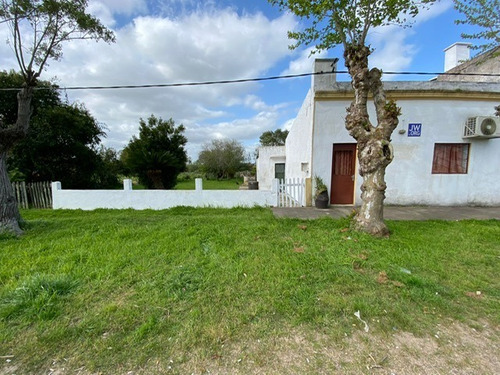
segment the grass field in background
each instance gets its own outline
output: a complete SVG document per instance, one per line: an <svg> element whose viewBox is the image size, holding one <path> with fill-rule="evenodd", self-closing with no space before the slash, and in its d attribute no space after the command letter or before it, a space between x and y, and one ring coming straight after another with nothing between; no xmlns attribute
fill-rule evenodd
<svg viewBox="0 0 500 375"><path fill-rule="evenodd" d="M176 208L164 211L100 210L90 212L39 210L23 211L26 234L19 238L0 236L0 356L13 355L12 365L20 366L17 373L35 373L55 362L63 363L68 371L83 368L91 373L126 373L126 369L140 369L152 361L183 363L195 355L213 358L222 344L241 343L282 335L297 327L312 334L320 332L335 340L363 329L363 324L353 315L357 310L370 325L370 332L408 331L418 335L426 333L436 324L450 320L500 324L499 221L423 222L387 222L393 235L388 239L377 239L348 230L349 221L326 218L310 221L274 218L270 209L211 209Z"/></svg>
<svg viewBox="0 0 500 375"><path fill-rule="evenodd" d="M232 178L234 179L222 180L211 180L203 179L203 190L238 190L240 185L243 183L243 179L239 178ZM173 190L195 190L195 181L193 178L192 180L182 181L178 181ZM134 183L133 188L135 190L142 190L146 189L145 186L138 183Z"/></svg>
<svg viewBox="0 0 500 375"><path fill-rule="evenodd" d="M224 180L211 180L203 179L202 184L203 182L203 190L238 190L240 185L243 183L243 179L237 178L232 179ZM177 190L195 190L195 180L191 180L187 181L179 181L174 189Z"/></svg>

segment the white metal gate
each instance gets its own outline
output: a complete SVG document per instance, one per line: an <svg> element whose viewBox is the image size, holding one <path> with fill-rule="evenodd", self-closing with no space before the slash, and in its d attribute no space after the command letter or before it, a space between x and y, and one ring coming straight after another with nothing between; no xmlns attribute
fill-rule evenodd
<svg viewBox="0 0 500 375"><path fill-rule="evenodd" d="M278 200L278 207L301 207L305 205L305 179L297 178L290 179L279 180Z"/></svg>

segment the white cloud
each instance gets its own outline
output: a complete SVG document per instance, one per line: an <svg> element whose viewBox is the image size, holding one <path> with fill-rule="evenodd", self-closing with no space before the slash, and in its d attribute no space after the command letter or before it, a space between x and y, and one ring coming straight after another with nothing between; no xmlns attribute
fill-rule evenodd
<svg viewBox="0 0 500 375"><path fill-rule="evenodd" d="M242 118L231 121L223 122L208 126L204 126L200 124L194 124L187 127L186 135L188 139L188 146L190 155L196 159L201 148L204 143L208 142L212 139L235 139L247 146L255 144L254 140L259 137L265 131L275 128L278 119L278 115L277 111L263 111L250 118Z"/></svg>
<svg viewBox="0 0 500 375"><path fill-rule="evenodd" d="M415 46L406 42L406 39L411 31L402 29L396 26L386 26L382 30L378 30L380 34L373 34L372 37L373 45L377 45L379 46L370 57L370 65L376 67L380 68L384 71L401 71L407 69L410 65L417 50ZM394 76L385 76L384 79L390 79Z"/></svg>
<svg viewBox="0 0 500 375"><path fill-rule="evenodd" d="M1 69L7 69L5 70L15 69L16 71L17 64L14 53L10 46L7 44L7 40L11 37L9 31L7 27L0 27L0 65Z"/></svg>
<svg viewBox="0 0 500 375"><path fill-rule="evenodd" d="M194 82L257 77L289 55L287 31L293 28L296 22L292 16L285 14L271 21L260 13L240 15L230 9L211 9L170 18L155 16L138 16L129 24L116 31L116 43L110 45L91 41L76 41L65 45L63 61L52 63L42 78L57 76L57 82L62 86L96 86ZM254 83L188 87L108 90L68 91L69 99L82 101L96 118L107 125L108 135L105 144L119 149L125 145L133 134L137 133L139 117L145 118L152 114L167 119L171 117L178 123L183 123L187 128L189 154L194 159L198 156L194 153L201 143L216 136L245 140L275 126L278 107L267 104L253 92L260 86ZM242 106L258 114L246 114L247 119L230 120L239 116L226 110L235 106ZM139 11L141 2L129 1L128 12ZM117 11L111 7L117 2L108 0L106 4L111 15ZM213 125L213 119L224 118L224 122Z"/></svg>
<svg viewBox="0 0 500 375"><path fill-rule="evenodd" d="M166 79L189 80L204 80L242 78L252 77L268 69L279 59L288 54L285 31L294 25L293 19L286 15L271 22L261 14L240 16L232 10L227 9L222 11L213 11L209 13L193 13L181 19L172 19L148 17L140 17L135 20L134 37L139 53L155 62L154 66Z"/></svg>
<svg viewBox="0 0 500 375"><path fill-rule="evenodd" d="M245 107L250 108L256 111L261 111L265 110L269 108L264 101L257 96L255 95L247 95L245 99L244 100Z"/></svg>
<svg viewBox="0 0 500 375"><path fill-rule="evenodd" d="M115 29L116 43L111 45L89 41L76 41L66 44L62 61L52 63L41 79L49 80L56 75L59 86L96 86L208 81L258 77L272 69L280 69L284 75L311 72L314 58L324 57L326 53L309 56L311 48L293 53L288 50L287 31L295 29L298 21L288 13L272 20L261 13L239 13L232 8L218 9L215 1L177 0L90 0L90 10L106 24ZM190 156L195 160L202 144L215 137L235 138L250 147L264 131L279 128L289 129L293 120L280 119L282 106L267 102L257 94L261 84L247 83L190 87L108 90L68 91L69 99L82 101L96 118L108 126L106 145L120 149L138 130L139 118L147 118L151 113L166 119L171 117L178 123L185 124ZM370 62L386 70L402 70L409 66L418 49L407 41L413 30L389 26L372 31L370 41L376 49ZM429 11L420 12L415 26L450 9L451 0L445 0L433 5ZM6 44L0 43L0 64L4 69L17 68L12 51ZM7 40L7 27L0 27L0 41ZM278 66L286 59L291 59L287 66ZM306 91L297 94L301 99ZM293 116L288 112L285 117Z"/></svg>
<svg viewBox="0 0 500 375"><path fill-rule="evenodd" d="M424 22L436 17L439 16L453 7L453 0L442 0L432 4L429 9L425 9L419 12L419 13L415 18L415 22L417 25Z"/></svg>
<svg viewBox="0 0 500 375"><path fill-rule="evenodd" d="M88 8L88 12L99 19L106 27L111 27L115 26L115 20L112 11L101 2L94 1L89 4Z"/></svg>
<svg viewBox="0 0 500 375"><path fill-rule="evenodd" d="M137 12L146 12L148 8L145 0L92 0L88 3L90 7L96 4L100 4L108 9L111 13L118 14L131 15Z"/></svg>
<svg viewBox="0 0 500 375"><path fill-rule="evenodd" d="M281 128L282 130L286 130L290 131L295 120L295 118L291 119L290 119L285 122Z"/></svg>
<svg viewBox="0 0 500 375"><path fill-rule="evenodd" d="M102 23L108 27L115 27L116 25L115 15L133 16L139 14L146 14L148 10L145 0L90 0L87 11L99 19Z"/></svg>
<svg viewBox="0 0 500 375"><path fill-rule="evenodd" d="M313 71L313 66L315 58L323 58L327 56L327 51L322 51L311 55L311 53L316 47L310 47L300 52L299 56L294 60L290 61L288 68L281 73L284 75L292 75L297 74L308 73Z"/></svg>
<svg viewBox="0 0 500 375"><path fill-rule="evenodd" d="M408 69L412 62L415 55L419 52L419 48L415 44L408 43L407 39L415 33L415 29L421 24L440 15L450 9L453 5L452 0L444 0L434 4L428 9L422 9L417 16L413 19L412 28L404 28L394 25L390 25L376 28L371 31L369 37L369 44L376 49L370 58L370 65L378 67L385 71L402 71ZM383 79L392 80L399 78L394 75L388 75Z"/></svg>

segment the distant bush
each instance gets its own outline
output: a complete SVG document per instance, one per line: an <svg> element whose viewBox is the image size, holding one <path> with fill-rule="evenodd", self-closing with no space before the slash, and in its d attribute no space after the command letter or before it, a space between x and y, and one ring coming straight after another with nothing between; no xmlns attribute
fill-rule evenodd
<svg viewBox="0 0 500 375"><path fill-rule="evenodd" d="M245 151L243 146L237 140L215 139L203 145L203 150L201 151L197 162L200 166L202 171L206 173L209 178L211 175L218 179L229 179L233 178L237 172L241 170L245 157Z"/></svg>
<svg viewBox="0 0 500 375"><path fill-rule="evenodd" d="M199 172L182 172L177 176L177 180L178 182L195 180L197 178L207 179L206 178L206 177L203 173Z"/></svg>

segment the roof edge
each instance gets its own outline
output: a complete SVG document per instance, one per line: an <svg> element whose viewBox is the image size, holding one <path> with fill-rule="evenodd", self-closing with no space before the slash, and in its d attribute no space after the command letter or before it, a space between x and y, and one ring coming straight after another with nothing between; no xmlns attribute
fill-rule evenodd
<svg viewBox="0 0 500 375"><path fill-rule="evenodd" d="M393 81L389 82L384 82L384 90L388 96L410 98L427 98L425 97L448 99L483 99L500 100L500 83L480 82L460 82L458 85L457 82L437 81ZM336 82L329 91L315 91L315 99L340 98L353 97L354 92L350 82Z"/></svg>

